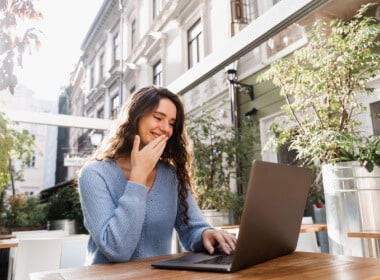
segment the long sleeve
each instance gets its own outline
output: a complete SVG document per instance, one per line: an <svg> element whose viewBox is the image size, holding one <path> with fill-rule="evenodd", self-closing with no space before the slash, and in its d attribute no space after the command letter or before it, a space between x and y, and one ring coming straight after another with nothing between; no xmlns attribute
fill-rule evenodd
<svg viewBox="0 0 380 280"><path fill-rule="evenodd" d="M206 222L193 196L189 190L187 200L188 206L188 210L189 224L185 225L182 219L183 214L178 206L178 213L176 221L176 230L178 234L181 243L186 250L191 251L200 251L204 250L201 237L204 230L212 227L208 222Z"/></svg>
<svg viewBox="0 0 380 280"><path fill-rule="evenodd" d="M181 222L183 217L180 211L178 195L178 180L174 168L161 162L157 166L157 174L152 188L149 192L147 187L128 181L117 163L111 160L88 163L81 171L79 175L79 187L85 225L90 235L88 246L88 264L115 262L123 262L135 259L167 254L171 253L173 231L174 227L180 235L181 241L187 250L197 250L202 249L201 242L201 235L204 229L211 227L204 220L193 197L190 193L188 197L190 223L188 227Z"/></svg>
<svg viewBox="0 0 380 280"><path fill-rule="evenodd" d="M110 164L107 162L97 162L89 165L82 169L79 178L79 182L82 207L84 213L85 223L93 241L97 247L108 260L118 262L130 260L139 242L145 218L147 194L148 190L146 187L127 181L120 169L113 162L113 168L103 169ZM117 186L119 188L111 188Z"/></svg>

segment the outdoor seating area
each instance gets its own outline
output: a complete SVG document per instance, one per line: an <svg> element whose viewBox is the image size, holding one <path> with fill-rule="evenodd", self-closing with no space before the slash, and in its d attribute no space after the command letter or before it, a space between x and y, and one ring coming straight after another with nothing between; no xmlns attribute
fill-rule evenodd
<svg viewBox="0 0 380 280"><path fill-rule="evenodd" d="M0 251L8 250L8 267L7 280L20 280L29 279L29 274L32 273L84 266L86 250L88 239L88 235L82 234L69 234L63 230L36 230L34 231L24 231L14 232L10 235L6 235L0 236ZM325 231L327 230L326 224L312 224L312 217L305 217L301 226L299 239L296 251L315 252L320 252L315 232ZM238 237L239 229L239 225L231 225L218 227L227 231ZM175 233L173 235L173 254L181 252ZM36 257L37 251L39 256Z"/></svg>
<svg viewBox="0 0 380 280"><path fill-rule="evenodd" d="M7 270L4 270L1 279L14 280L22 280L29 279L30 273L35 272L83 266L85 262L86 251L88 239L88 235L82 234L69 234L63 230L38 230L34 231L24 231L14 232L5 239L0 240L0 250L9 259L2 259L2 264L7 261Z"/></svg>
<svg viewBox="0 0 380 280"><path fill-rule="evenodd" d="M8 258L8 271L2 270L2 276L9 280L20 280L29 279L29 275L47 271L54 271L68 268L81 267L85 264L86 249L89 235L83 234L70 234L64 230L34 230L32 231L19 231L6 235L0 235L0 250L2 257L2 262L4 262L4 256ZM321 253L321 241L317 237L317 233L323 233L327 234L327 224L323 224L314 223L312 217L303 217L297 246L295 251L300 252ZM378 258L380 254L379 246L380 232L348 232L347 237L360 239L366 244L366 257L373 258ZM239 234L239 225L227 225L216 227L234 234L237 238ZM184 253L179 244L175 232L173 232L172 254ZM38 257L35 256L38 251Z"/></svg>
<svg viewBox="0 0 380 280"><path fill-rule="evenodd" d="M40 3L36 0L9 0L0 5L2 44L0 62L0 280L192 279L349 279L380 280L380 1L364 0L212 0L192 1L158 0L148 1L100 0L65 1Z"/></svg>

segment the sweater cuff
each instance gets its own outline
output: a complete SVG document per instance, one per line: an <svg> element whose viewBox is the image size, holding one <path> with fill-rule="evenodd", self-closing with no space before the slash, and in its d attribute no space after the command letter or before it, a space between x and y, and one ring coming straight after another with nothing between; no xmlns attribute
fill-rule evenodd
<svg viewBox="0 0 380 280"><path fill-rule="evenodd" d="M126 185L126 190L130 189L131 190L141 192L144 194L148 193L149 190L147 186L137 183L133 181L128 181Z"/></svg>

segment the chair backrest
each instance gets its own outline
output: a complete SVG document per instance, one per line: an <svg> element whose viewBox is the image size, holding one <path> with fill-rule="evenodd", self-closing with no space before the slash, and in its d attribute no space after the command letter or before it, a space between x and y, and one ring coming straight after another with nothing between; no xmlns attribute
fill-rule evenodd
<svg viewBox="0 0 380 280"><path fill-rule="evenodd" d="M73 267L82 266L85 264L87 252L87 247L89 236L87 235L76 235L69 238L65 238L62 243L61 257L60 264L60 268L69 268Z"/></svg>
<svg viewBox="0 0 380 280"><path fill-rule="evenodd" d="M89 235L67 235L67 232L60 230L54 230L50 231L24 232L15 232L16 237L18 240L18 247L11 249L10 260L12 264L10 271L11 279L16 280L20 280L29 279L29 274L33 272L37 272L49 270L53 270L84 265L86 257L88 239Z"/></svg>
<svg viewBox="0 0 380 280"><path fill-rule="evenodd" d="M316 233L314 232L303 232L305 233L300 233L299 236L297 244L296 251L315 252L319 252L319 248L317 242ZM302 222L302 224L313 224L313 220L312 217L303 217Z"/></svg>
<svg viewBox="0 0 380 280"><path fill-rule="evenodd" d="M68 236L67 235L69 234L63 230L35 230L33 231L16 231L12 232L12 235L15 235L17 239L34 238L56 237Z"/></svg>
<svg viewBox="0 0 380 280"><path fill-rule="evenodd" d="M62 244L62 239L58 238L39 238L37 239L32 238L28 239L20 239L19 242L17 249L16 247L17 253L13 261L13 269L12 273L13 275L12 280L22 280L29 279L29 274L33 272L37 272L42 271L59 269L60 265L61 252Z"/></svg>

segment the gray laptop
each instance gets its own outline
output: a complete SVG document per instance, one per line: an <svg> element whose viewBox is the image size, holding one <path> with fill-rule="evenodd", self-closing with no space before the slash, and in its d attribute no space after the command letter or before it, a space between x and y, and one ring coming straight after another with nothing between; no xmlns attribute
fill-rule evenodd
<svg viewBox="0 0 380 280"><path fill-rule="evenodd" d="M296 247L308 192L311 182L311 169L261 161L254 161L252 165L248 187L235 251L232 255L200 253L196 253L180 257L152 263L152 266L156 268L232 272L293 252Z"/></svg>

